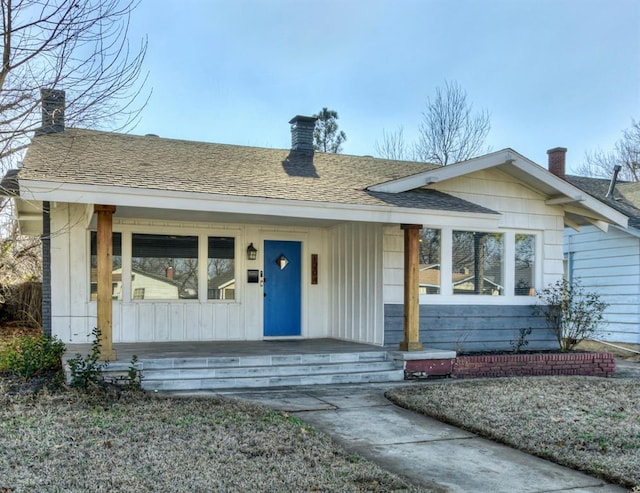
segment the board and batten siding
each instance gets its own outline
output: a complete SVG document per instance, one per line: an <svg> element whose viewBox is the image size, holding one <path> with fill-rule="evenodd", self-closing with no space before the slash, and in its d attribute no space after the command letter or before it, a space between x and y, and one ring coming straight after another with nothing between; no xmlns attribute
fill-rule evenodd
<svg viewBox="0 0 640 493"><path fill-rule="evenodd" d="M533 332L527 339L530 348L543 349L557 347L557 341L540 318L534 316L530 306L537 300L527 296L483 296L443 294L439 295L420 295L420 339L426 346L445 349L468 351L503 349L510 349L520 335L520 329L532 328ZM481 171L462 177L434 184L430 187L483 206L500 213L499 227L495 232L511 235L518 233L535 234L537 238L535 286L539 289L563 277L563 240L564 222L562 208L545 205L545 197L500 170L492 169ZM398 227L386 226L383 233L385 328L385 347L395 348L402 339L403 265L403 234ZM472 219L468 219L454 219L446 228L433 226L449 233L454 230L473 231L477 229ZM441 269L451 270L450 242L443 236ZM505 264L505 288L512 293L512 266ZM429 227L429 216L425 214L423 225Z"/></svg>
<svg viewBox="0 0 640 493"><path fill-rule="evenodd" d="M640 344L640 238L612 226L606 234L592 226L582 228L579 232L567 229L565 233L565 246L567 257L569 278L578 279L585 290L598 293L603 301L609 305L605 312L605 323L595 338L611 342L618 342Z"/></svg>
<svg viewBox="0 0 640 493"><path fill-rule="evenodd" d="M329 304L329 335L334 338L378 345L383 345L383 326L384 320L382 278L382 226L378 224L364 223L347 223L330 228L329 233Z"/></svg>
<svg viewBox="0 0 640 493"><path fill-rule="evenodd" d="M262 269L263 241L276 239L302 242L302 337L328 337L327 303L328 279L326 228L274 226L264 225L163 221L146 219L121 219L114 217L113 232L122 232L123 272L131 272L131 232L182 235L197 235L203 240L208 236L233 236L236 240L235 268L237 283L235 300L201 300L206 294L206 267L200 270L199 282L200 300L113 300L113 342L144 342L220 340L259 340L263 338L262 312L263 294L261 285L246 283L247 269ZM53 333L66 343L83 343L91 340L91 331L96 325L96 301L90 301L89 286L89 222L91 214L85 205L71 205L58 203L52 211L52 319ZM310 281L310 253L319 254L318 284L312 285ZM258 259L252 262L246 259L246 248L250 241L258 248ZM200 242L201 256L206 257L206 240ZM128 283L125 275L122 283Z"/></svg>

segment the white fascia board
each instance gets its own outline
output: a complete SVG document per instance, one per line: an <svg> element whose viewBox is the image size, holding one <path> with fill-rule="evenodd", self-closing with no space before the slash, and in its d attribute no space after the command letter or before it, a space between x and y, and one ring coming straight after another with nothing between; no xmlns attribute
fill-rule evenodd
<svg viewBox="0 0 640 493"><path fill-rule="evenodd" d="M502 215L442 210L347 204L252 197L119 187L53 183L51 182L21 180L21 199L26 200L42 200L88 204L105 204L119 206L229 213L248 214L270 216L396 224L420 224L447 225L471 222L479 226L497 229Z"/></svg>
<svg viewBox="0 0 640 493"><path fill-rule="evenodd" d="M578 202L584 202L584 194L579 194L572 197L564 196L557 197L546 200L545 204L550 206L568 204Z"/></svg>
<svg viewBox="0 0 640 493"><path fill-rule="evenodd" d="M440 167L435 169L368 187L368 190L376 192L398 193L419 188L428 184L433 183L440 182L482 170L500 165L515 158L520 156L511 149L505 149L462 162Z"/></svg>

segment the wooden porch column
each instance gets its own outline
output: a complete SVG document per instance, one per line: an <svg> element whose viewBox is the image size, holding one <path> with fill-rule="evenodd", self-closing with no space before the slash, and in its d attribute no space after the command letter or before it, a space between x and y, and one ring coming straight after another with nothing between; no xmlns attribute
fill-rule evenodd
<svg viewBox="0 0 640 493"><path fill-rule="evenodd" d="M423 346L419 339L419 234L421 227L420 225L406 225L404 223L401 227L404 231L404 310L403 339L399 346L400 350L405 351L421 351Z"/></svg>
<svg viewBox="0 0 640 493"><path fill-rule="evenodd" d="M105 361L112 361L116 359L116 354L112 344L112 267L112 217L117 207L109 205L96 205L93 210L97 213L97 326L101 332L100 343L100 358Z"/></svg>

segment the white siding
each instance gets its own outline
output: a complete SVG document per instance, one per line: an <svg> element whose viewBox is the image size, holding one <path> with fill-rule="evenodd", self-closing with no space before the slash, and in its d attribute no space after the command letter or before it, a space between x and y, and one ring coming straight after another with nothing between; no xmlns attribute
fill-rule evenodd
<svg viewBox="0 0 640 493"><path fill-rule="evenodd" d="M350 223L331 228L329 237L330 289L330 337L381 345L383 341L382 263L382 226L376 224Z"/></svg>
<svg viewBox="0 0 640 493"><path fill-rule="evenodd" d="M608 341L640 344L640 239L616 228L611 228L605 233L593 227L583 227L580 232L568 229L565 233L565 246L574 279L579 279L585 289L599 293L604 301L610 305L605 312L606 323L597 338Z"/></svg>
<svg viewBox="0 0 640 493"><path fill-rule="evenodd" d="M504 233L513 242L513 233L527 233L537 235L539 239L536 245L536 287L541 288L563 277L563 234L564 226L562 209L545 205L546 197L525 186L510 176L498 170L493 169L477 172L467 176L432 185L433 188L483 206L500 213L500 225L496 232ZM384 304L403 304L403 233L398 225L384 227L384 268ZM532 303L531 298L523 296L508 296L493 297L485 296L445 295L451 291L451 286L446 286L444 278L442 286L442 295L421 295L421 304L500 304L519 305ZM441 268L443 272L451 272L451 257L444 255L451 250L450 235L452 230L477 230L477 224L471 219L455 219L446 227L436 226L429 214L425 214L422 224L426 227L432 227L443 230ZM513 282L512 277L513 271L510 265L505 265L505 287L512 293Z"/></svg>
<svg viewBox="0 0 640 493"><path fill-rule="evenodd" d="M329 283L326 228L310 228L277 226L179 222L137 219L119 219L115 216L113 229L123 234L123 282L125 293L132 287L127 274L131 272L131 262L126 259L131 250L130 237L131 232L145 233L199 235L204 240L208 236L234 236L236 240L236 300L206 300L206 266L200 266L200 300L130 300L130 293L121 301L113 300L113 342L191 341L208 340L259 340L263 338L262 312L263 292L260 284L247 284L247 269L263 269L263 241L272 239L298 241L302 243L302 337L329 337L327 310ZM89 229L86 223L85 206L58 204L52 211L52 315L53 333L66 343L87 342L96 323L96 302L89 299ZM319 255L319 283L310 285L310 257L312 253ZM258 259L253 261L246 260L246 248L251 241L258 249Z"/></svg>
<svg viewBox="0 0 640 493"><path fill-rule="evenodd" d="M558 225L556 219L563 216L562 208L547 206L545 202L546 197L523 184L505 173L495 169L481 171L462 177L435 184L430 187L483 206L501 213L500 226L506 228L539 229L556 229Z"/></svg>

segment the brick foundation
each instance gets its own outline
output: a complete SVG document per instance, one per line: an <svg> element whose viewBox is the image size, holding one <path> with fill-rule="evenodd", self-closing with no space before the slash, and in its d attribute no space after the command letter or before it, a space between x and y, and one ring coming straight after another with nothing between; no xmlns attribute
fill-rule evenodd
<svg viewBox="0 0 640 493"><path fill-rule="evenodd" d="M410 378L418 376L446 376L452 374L454 365L455 359L429 359L427 360L418 360L406 361L405 368L405 377Z"/></svg>
<svg viewBox="0 0 640 493"><path fill-rule="evenodd" d="M540 353L538 354L488 355L468 356L458 356L455 360L451 374L452 378L467 378L521 376L559 375L577 375L607 377L613 376L615 372L615 361L613 355L609 353Z"/></svg>

